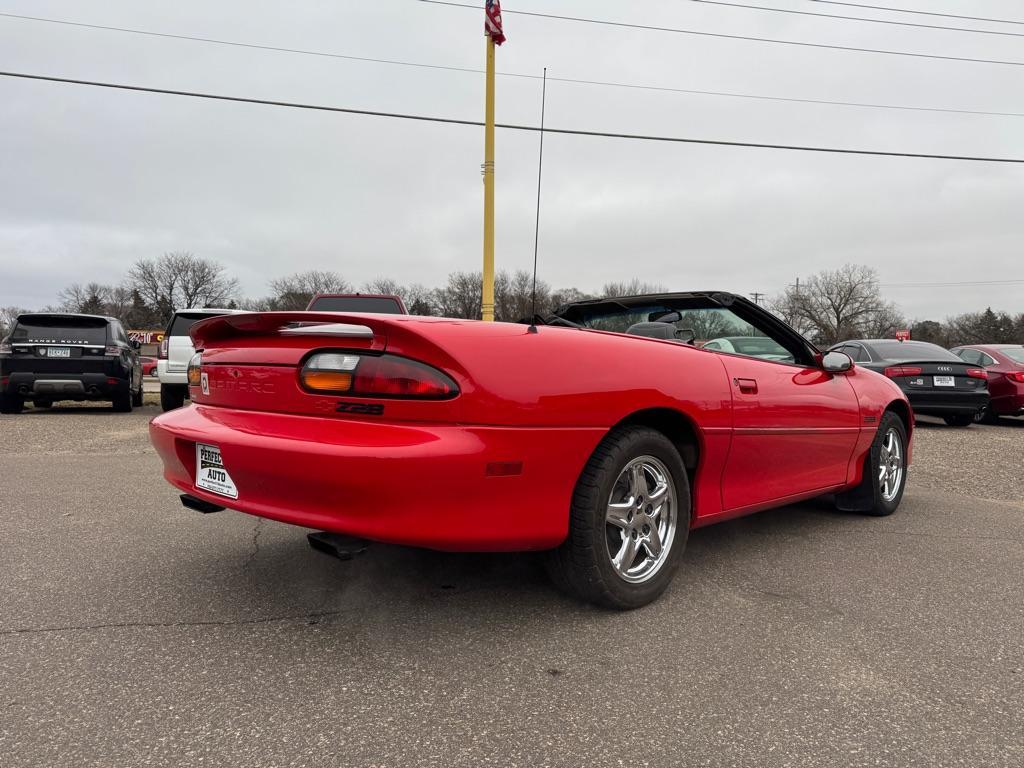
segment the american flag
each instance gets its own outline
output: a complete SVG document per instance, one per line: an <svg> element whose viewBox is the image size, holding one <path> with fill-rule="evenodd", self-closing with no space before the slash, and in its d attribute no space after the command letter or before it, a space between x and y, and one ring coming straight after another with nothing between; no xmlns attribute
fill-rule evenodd
<svg viewBox="0 0 1024 768"><path fill-rule="evenodd" d="M492 38L495 44L500 46L506 39L503 32L501 15L500 0L486 0L485 19L485 34Z"/></svg>

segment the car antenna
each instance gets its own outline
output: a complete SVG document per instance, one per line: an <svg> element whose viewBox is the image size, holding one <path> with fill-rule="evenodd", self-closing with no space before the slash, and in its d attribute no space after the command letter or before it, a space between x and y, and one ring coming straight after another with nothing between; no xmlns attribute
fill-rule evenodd
<svg viewBox="0 0 1024 768"><path fill-rule="evenodd" d="M537 313L536 301L537 297L537 269L540 213L544 136L544 124L546 100L546 66L543 71L542 82L542 104L540 126L540 134L538 168L537 199L536 210L533 273L532 296L531 323L528 329L528 333L539 333L536 325Z"/></svg>

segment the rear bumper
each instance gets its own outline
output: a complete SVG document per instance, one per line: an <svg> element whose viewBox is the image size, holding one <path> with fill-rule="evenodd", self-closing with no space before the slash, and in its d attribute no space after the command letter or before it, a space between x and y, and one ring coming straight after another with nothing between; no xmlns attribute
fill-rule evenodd
<svg viewBox="0 0 1024 768"><path fill-rule="evenodd" d="M998 414L1011 416L1024 415L1024 393L1015 395L995 397L991 400L991 407L994 412Z"/></svg>
<svg viewBox="0 0 1024 768"><path fill-rule="evenodd" d="M170 370L168 360L162 359L157 362L156 374L161 384L187 386L187 369L185 368Z"/></svg>
<svg viewBox="0 0 1024 768"><path fill-rule="evenodd" d="M943 416L966 415L974 415L989 402L989 395L986 390L978 392L960 392L936 393L906 392L913 411L918 414Z"/></svg>
<svg viewBox="0 0 1024 768"><path fill-rule="evenodd" d="M53 399L103 400L130 393L129 378L114 377L103 373L86 373L72 374L13 372L8 375L6 386L2 388L5 393L29 399L38 398Z"/></svg>
<svg viewBox="0 0 1024 768"><path fill-rule="evenodd" d="M150 424L151 439L163 461L165 478L179 490L214 504L291 524L359 536L373 540L447 550L480 551L534 550L557 546L567 535L569 507L576 480L605 430L597 428L516 428L368 422L245 411L196 405L162 414ZM196 442L219 446L225 468L238 489L238 499L229 499L195 487ZM520 462L520 473L500 475L511 470Z"/></svg>

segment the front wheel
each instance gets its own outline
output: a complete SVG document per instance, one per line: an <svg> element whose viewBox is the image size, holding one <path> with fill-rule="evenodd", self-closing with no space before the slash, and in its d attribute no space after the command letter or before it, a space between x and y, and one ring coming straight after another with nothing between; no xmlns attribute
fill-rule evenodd
<svg viewBox="0 0 1024 768"><path fill-rule="evenodd" d="M882 416L878 430L864 461L862 481L857 487L836 495L836 506L841 510L876 516L886 516L892 514L899 505L905 489L907 474L907 465L906 461L908 444L906 428L901 418L890 410Z"/></svg>
<svg viewBox="0 0 1024 768"><path fill-rule="evenodd" d="M688 538L690 519L690 490L686 471L676 447L663 434L647 427L631 426L613 430L595 450L577 482L571 505L568 536L561 546L547 554L547 568L555 584L577 597L609 608L632 609L648 604L662 594L672 580Z"/></svg>
<svg viewBox="0 0 1024 768"><path fill-rule="evenodd" d="M971 425L975 420L975 416L973 415L966 415L946 416L942 418L948 426L959 427L965 427Z"/></svg>

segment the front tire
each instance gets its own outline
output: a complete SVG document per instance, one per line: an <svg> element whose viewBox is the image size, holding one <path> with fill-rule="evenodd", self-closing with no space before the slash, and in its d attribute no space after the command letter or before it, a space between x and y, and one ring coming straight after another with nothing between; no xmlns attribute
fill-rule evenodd
<svg viewBox="0 0 1024 768"><path fill-rule="evenodd" d="M881 418L880 424L864 463L862 481L857 487L836 496L836 507L843 511L856 512L873 516L890 516L899 506L905 489L907 474L907 432L901 417L888 410Z"/></svg>
<svg viewBox="0 0 1024 768"><path fill-rule="evenodd" d="M24 405L24 400L23 398L5 393L0 393L0 414L16 414L21 413Z"/></svg>
<svg viewBox="0 0 1024 768"><path fill-rule="evenodd" d="M549 574L559 587L582 600L621 610L638 608L653 601L665 591L677 570L688 537L691 505L688 477L678 450L663 434L647 427L630 426L614 429L595 450L577 482L571 504L568 536L561 546L547 554L546 563Z"/></svg>
<svg viewBox="0 0 1024 768"><path fill-rule="evenodd" d="M186 386L166 385L162 384L160 390L161 409L165 412L183 407L186 393Z"/></svg>

